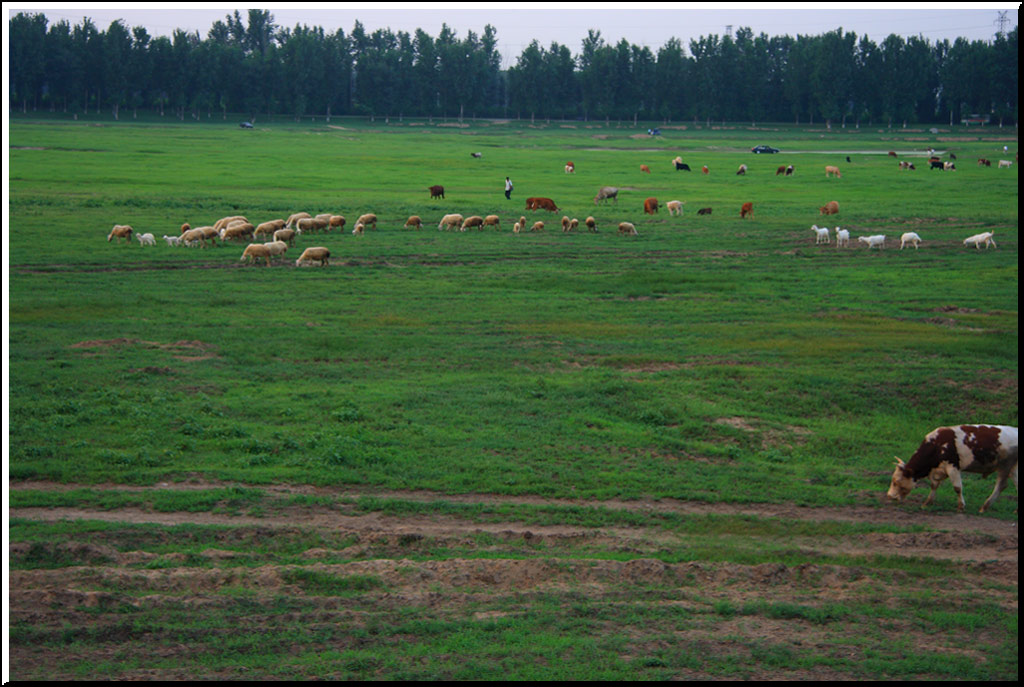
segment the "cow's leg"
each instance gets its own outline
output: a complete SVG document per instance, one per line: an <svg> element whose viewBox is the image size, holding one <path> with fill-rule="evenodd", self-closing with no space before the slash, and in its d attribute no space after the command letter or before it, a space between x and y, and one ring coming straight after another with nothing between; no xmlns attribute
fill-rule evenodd
<svg viewBox="0 0 1024 687"><path fill-rule="evenodd" d="M930 506L933 502L938 488L941 483L946 477L946 473L942 469L936 468L929 474L929 479L931 490L928 496L922 505L922 507Z"/></svg>
<svg viewBox="0 0 1024 687"><path fill-rule="evenodd" d="M963 512L965 509L965 501L962 494L963 488L961 474L959 470L950 466L947 468L947 472L957 496L958 502L958 512Z"/></svg>
<svg viewBox="0 0 1024 687"><path fill-rule="evenodd" d="M1005 487L1008 477L1007 473L999 473L992 493L988 499L984 503L978 513L984 513L988 508L998 497L1001 492Z"/></svg>

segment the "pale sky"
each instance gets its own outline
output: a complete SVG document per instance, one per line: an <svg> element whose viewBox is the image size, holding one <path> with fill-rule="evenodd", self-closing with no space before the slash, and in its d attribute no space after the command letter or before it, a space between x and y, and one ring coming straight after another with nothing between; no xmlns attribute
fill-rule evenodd
<svg viewBox="0 0 1024 687"><path fill-rule="evenodd" d="M535 39L546 49L555 41L577 54L589 28L599 30L606 43L614 44L623 38L634 44L647 46L655 53L671 37L679 38L689 54L689 40L711 34L724 35L729 25L733 30L749 26L755 34L816 35L839 28L880 42L891 33L920 36L932 42L962 36L970 40L990 40L998 29L999 12L1006 12L1006 32L1017 25L1019 3L776 3L777 9L764 9L765 3L632 3L625 9L621 3L592 3L582 10L579 3L461 3L457 5L414 3L298 3L284 7L258 6L271 12L277 25L290 28L300 24L323 27L328 33L340 28L348 35L358 18L368 33L384 28L412 33L419 27L436 38L444 22L463 39L469 30L481 35L486 24L495 26L504 68L512 65L526 46ZM43 12L51 23L65 19L74 26L87 16L104 32L115 19L123 19L129 28L144 26L152 36L170 36L175 29L198 31L203 38L213 23L238 10L245 21L248 8L205 3L64 3L56 4L5 3L10 16L20 12Z"/></svg>

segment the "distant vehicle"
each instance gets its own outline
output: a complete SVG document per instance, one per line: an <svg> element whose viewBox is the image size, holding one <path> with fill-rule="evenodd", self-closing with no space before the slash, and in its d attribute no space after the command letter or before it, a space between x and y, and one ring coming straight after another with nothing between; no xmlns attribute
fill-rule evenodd
<svg viewBox="0 0 1024 687"><path fill-rule="evenodd" d="M244 121L239 124L240 128L247 129L253 129L253 125L252 123L247 121Z"/></svg>
<svg viewBox="0 0 1024 687"><path fill-rule="evenodd" d="M660 136L661 132L659 128L648 129L648 134L651 136Z"/></svg>
<svg viewBox="0 0 1024 687"><path fill-rule="evenodd" d="M780 153L779 149L775 148L765 145L760 145L753 148L752 147L751 152L757 154L771 154Z"/></svg>

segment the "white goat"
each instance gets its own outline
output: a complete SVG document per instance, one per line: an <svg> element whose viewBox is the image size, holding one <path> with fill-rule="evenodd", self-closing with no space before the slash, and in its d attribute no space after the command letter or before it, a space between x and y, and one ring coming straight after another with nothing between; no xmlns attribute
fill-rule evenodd
<svg viewBox="0 0 1024 687"><path fill-rule="evenodd" d="M868 245L869 250L874 247L877 246L880 250L884 248L885 236L883 235L874 235L870 236L862 236L858 238L859 241Z"/></svg>
<svg viewBox="0 0 1024 687"><path fill-rule="evenodd" d="M836 239L836 244L837 248L841 246L848 246L849 244L850 235L848 230L844 230L837 226L835 229Z"/></svg>
<svg viewBox="0 0 1024 687"><path fill-rule="evenodd" d="M991 246L997 247L997 246L993 238L993 232L985 232L971 236L964 240L964 245L967 246L973 244L976 248L980 250L980 246L983 242L987 248Z"/></svg>
<svg viewBox="0 0 1024 687"><path fill-rule="evenodd" d="M816 233L816 244L826 243L830 243L830 238L829 229L826 227L819 227L816 225L812 225L811 230Z"/></svg>
<svg viewBox="0 0 1024 687"><path fill-rule="evenodd" d="M902 250L907 243L912 244L918 250L918 244L923 241L916 232L907 232L901 235L900 251Z"/></svg>

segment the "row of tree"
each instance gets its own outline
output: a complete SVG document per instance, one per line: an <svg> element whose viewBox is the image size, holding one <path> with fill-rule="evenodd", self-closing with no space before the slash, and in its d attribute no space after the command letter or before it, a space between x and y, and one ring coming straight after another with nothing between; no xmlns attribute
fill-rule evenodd
<svg viewBox="0 0 1024 687"><path fill-rule="evenodd" d="M436 38L418 29L412 34L382 29L368 34L358 21L349 34L304 26L278 27L267 10L249 10L246 22L238 12L214 23L204 40L195 32L176 30L171 37L151 37L143 26L130 29L119 19L102 32L87 18L74 27L62 20L50 26L45 15L20 13L9 19L9 83L11 107L79 112L109 110L117 119L123 110L169 112L180 118L219 114L322 116L357 114L379 116L579 118L583 119L774 121L848 123L958 122L969 114L981 113L1016 122L1018 107L1017 28L990 41L935 41L890 35L879 44L841 29L815 36L766 36L741 27L734 36L703 36L690 42L689 54L679 40L671 39L657 51L622 40L613 46L591 29L575 58L566 45L530 43L510 69L502 71L495 29L488 24L480 36L471 31L461 39L446 24Z"/></svg>

